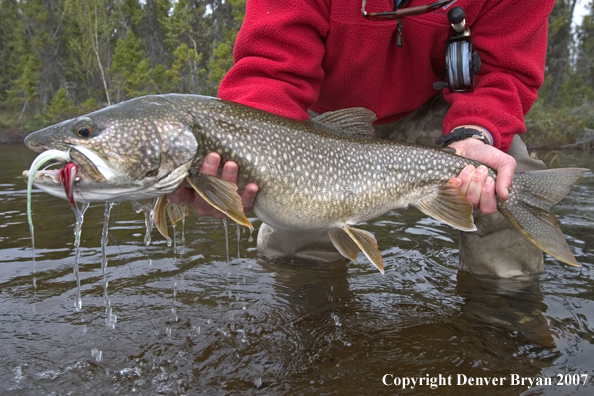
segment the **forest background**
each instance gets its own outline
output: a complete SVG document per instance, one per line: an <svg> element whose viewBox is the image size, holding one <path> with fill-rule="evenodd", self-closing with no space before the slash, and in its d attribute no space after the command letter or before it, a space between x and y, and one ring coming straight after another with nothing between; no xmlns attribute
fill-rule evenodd
<svg viewBox="0 0 594 396"><path fill-rule="evenodd" d="M244 17L246 0L0 0L0 143L18 142L28 133L44 126L137 96L170 92L204 94L216 96L218 85L233 63L232 48ZM549 35L545 80L536 103L526 117L528 131L524 139L530 147L557 148L574 142L594 131L594 2L586 5L584 20L572 25L578 0L557 0L549 20Z"/></svg>

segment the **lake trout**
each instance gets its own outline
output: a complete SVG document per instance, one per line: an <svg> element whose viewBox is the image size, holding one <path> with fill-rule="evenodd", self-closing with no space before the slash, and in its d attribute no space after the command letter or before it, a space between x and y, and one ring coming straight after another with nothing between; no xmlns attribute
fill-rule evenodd
<svg viewBox="0 0 594 396"><path fill-rule="evenodd" d="M55 196L80 202L137 200L143 198L160 197L172 192L185 180L209 203L241 225L252 227L243 210L236 185L199 171L203 158L210 151L218 152L224 161L232 160L238 162L240 186L253 181L260 187L252 209L261 220L274 228L296 232L327 233L338 251L346 258L354 260L360 250L383 274L383 261L373 234L354 227L358 223L373 219L391 210L413 205L427 215L463 231L475 231L472 206L450 179L457 176L467 164L479 166L478 162L441 150L372 138L375 115L369 110L357 108L329 112L307 121L295 121L249 107L215 98L195 95L167 94L136 98L34 132L25 139L26 146L36 151L55 150L69 168L36 172L33 181L35 186ZM565 240L555 216L549 212L550 206L562 200L587 169L568 168L519 173L515 175L507 201L498 200L498 210L536 246L567 264L578 265ZM156 212L162 213L165 201L161 197ZM489 175L495 179L497 174L489 168ZM66 183L60 174L70 174ZM23 175L26 180L29 174L26 170Z"/></svg>

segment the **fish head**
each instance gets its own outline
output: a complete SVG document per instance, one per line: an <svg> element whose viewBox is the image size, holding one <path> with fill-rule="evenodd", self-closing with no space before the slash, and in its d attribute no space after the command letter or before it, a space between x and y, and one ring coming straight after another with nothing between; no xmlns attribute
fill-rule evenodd
<svg viewBox="0 0 594 396"><path fill-rule="evenodd" d="M194 130L191 116L178 108L175 103L162 96L146 96L109 106L97 111L44 128L27 136L25 140L26 146L35 151L59 150L78 168L74 185L74 200L81 202L134 200L159 196L172 192L181 184L197 155L198 144ZM57 170L49 170L35 172L33 185L55 196L67 198ZM30 172L24 171L23 176L27 180Z"/></svg>

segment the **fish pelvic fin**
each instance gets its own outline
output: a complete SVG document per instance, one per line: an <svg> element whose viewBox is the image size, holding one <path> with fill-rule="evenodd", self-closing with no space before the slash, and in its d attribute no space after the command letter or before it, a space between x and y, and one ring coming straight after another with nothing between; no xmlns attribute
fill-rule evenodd
<svg viewBox="0 0 594 396"><path fill-rule="evenodd" d="M439 188L437 193L426 197L414 205L422 212L431 217L444 222L460 230L469 232L476 231L472 214L473 210L472 204L467 200L465 196L451 179Z"/></svg>
<svg viewBox="0 0 594 396"><path fill-rule="evenodd" d="M337 249L342 255L354 261L356 260L357 254L360 248L366 256L377 268L384 275L383 259L379 250L375 236L369 232L344 225L341 229L335 229L329 232L329 236Z"/></svg>
<svg viewBox="0 0 594 396"><path fill-rule="evenodd" d="M543 251L565 263L574 266L580 266L570 250L555 215L549 212L550 207L558 202L568 194L572 185L579 181L587 169L579 168L562 168L556 169L534 171L516 174L509 192L509 199L505 201L498 200L498 209L524 236Z"/></svg>
<svg viewBox="0 0 594 396"><path fill-rule="evenodd" d="M253 230L253 226L244 214L241 197L237 192L237 186L234 184L211 175L201 172L191 176L187 177L187 181L202 198L218 210L224 213L237 223Z"/></svg>
<svg viewBox="0 0 594 396"><path fill-rule="evenodd" d="M332 242L340 254L352 261L356 261L357 255L360 250L359 246L355 242L343 229L336 228L329 231L328 234Z"/></svg>

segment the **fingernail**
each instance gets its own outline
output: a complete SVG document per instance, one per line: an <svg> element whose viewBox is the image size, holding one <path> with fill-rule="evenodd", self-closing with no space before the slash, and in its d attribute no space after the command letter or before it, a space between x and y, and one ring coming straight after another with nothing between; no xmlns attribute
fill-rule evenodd
<svg viewBox="0 0 594 396"><path fill-rule="evenodd" d="M225 169L226 173L232 176L236 174L238 169L237 166L232 165L234 164L229 163L229 165L227 165Z"/></svg>
<svg viewBox="0 0 594 396"><path fill-rule="evenodd" d="M488 176L485 182L486 185L492 185L494 184L494 180L493 178L489 176L489 178Z"/></svg>
<svg viewBox="0 0 594 396"><path fill-rule="evenodd" d="M484 173L488 171L487 167L483 165L482 165L477 168L478 173L479 172Z"/></svg>

